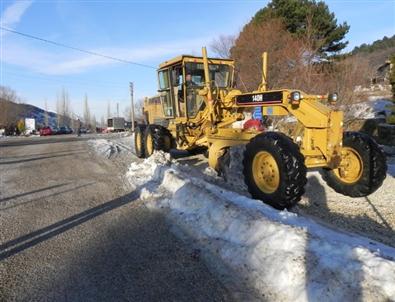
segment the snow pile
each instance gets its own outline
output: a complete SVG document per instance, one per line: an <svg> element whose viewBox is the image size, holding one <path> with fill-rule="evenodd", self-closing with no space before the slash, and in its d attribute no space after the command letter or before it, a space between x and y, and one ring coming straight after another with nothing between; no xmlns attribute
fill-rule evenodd
<svg viewBox="0 0 395 302"><path fill-rule="evenodd" d="M126 132L125 133L121 133L123 134L118 138L114 140L114 143L120 145L126 149L132 152L134 152L134 134L130 134Z"/></svg>
<svg viewBox="0 0 395 302"><path fill-rule="evenodd" d="M247 187L244 181L243 166L243 162L245 147L245 145L241 145L237 146L229 147L228 162L223 168L223 176L227 184L231 186L233 191L239 192L244 194L248 194Z"/></svg>
<svg viewBox="0 0 395 302"><path fill-rule="evenodd" d="M95 151L95 152L104 157L109 158L121 152L121 149L115 144L107 140L103 139L97 139L95 140L89 140L88 143L92 146Z"/></svg>
<svg viewBox="0 0 395 302"><path fill-rule="evenodd" d="M349 105L345 105L340 108L345 112L345 116L351 118L367 119L374 118L375 114L373 108L373 103L367 102L360 102L362 103L358 103Z"/></svg>
<svg viewBox="0 0 395 302"><path fill-rule="evenodd" d="M388 106L392 104L391 100L385 99L376 98L372 98L368 101L348 105L344 105L339 108L345 112L346 117L353 119L353 118L364 119L369 119L379 117L385 117L385 115L389 114Z"/></svg>
<svg viewBox="0 0 395 302"><path fill-rule="evenodd" d="M164 169L165 169L171 165L170 153L159 152L155 152L154 156L147 158L142 162L132 162L129 167L129 169L126 176L133 189L137 189L144 185L148 188L148 183L152 181L158 181L162 175Z"/></svg>
<svg viewBox="0 0 395 302"><path fill-rule="evenodd" d="M235 282L254 289L260 298L273 301L304 301L313 300L338 301L358 299L381 301L395 300L395 249L371 241L362 237L341 233L322 226L308 219L286 211L278 211L260 202L223 189L204 180L187 175L180 170L177 163L171 161L167 154L156 152L153 156L138 164L132 163L127 176L130 182L141 191L140 198L146 200L147 206L164 212L189 236L195 239L198 245L203 248L208 258L215 258L213 262L230 270Z"/></svg>

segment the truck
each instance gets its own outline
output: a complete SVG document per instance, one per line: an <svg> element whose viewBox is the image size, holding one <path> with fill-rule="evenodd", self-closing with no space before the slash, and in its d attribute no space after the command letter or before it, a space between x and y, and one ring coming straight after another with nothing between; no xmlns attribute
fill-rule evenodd
<svg viewBox="0 0 395 302"><path fill-rule="evenodd" d="M125 119L122 117L112 117L114 118L109 118L107 121L107 130L111 132L120 132L125 131Z"/></svg>

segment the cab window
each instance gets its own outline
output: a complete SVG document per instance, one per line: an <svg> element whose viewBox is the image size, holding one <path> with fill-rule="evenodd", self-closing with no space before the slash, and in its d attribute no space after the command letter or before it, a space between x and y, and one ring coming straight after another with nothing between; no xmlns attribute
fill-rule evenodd
<svg viewBox="0 0 395 302"><path fill-rule="evenodd" d="M161 70L163 71L159 71L159 86L160 90L164 90L169 88L169 81L168 74L168 70Z"/></svg>
<svg viewBox="0 0 395 302"><path fill-rule="evenodd" d="M171 78L173 94L175 101L176 99L177 115L179 117L185 117L186 113L185 108L184 96L183 81L183 72L182 65L177 65L171 68Z"/></svg>
<svg viewBox="0 0 395 302"><path fill-rule="evenodd" d="M231 68L229 65L217 64L209 64L209 69L210 81L214 82L215 86L223 88L230 87ZM204 67L203 63L188 62L185 66L186 66L186 77L190 77L185 80L190 81L195 86L200 86L198 87L204 86L205 81L204 74Z"/></svg>
<svg viewBox="0 0 395 302"><path fill-rule="evenodd" d="M159 93L163 107L163 112L165 117L173 117L174 115L174 111L171 96L170 86L169 79L169 71L170 70L166 69L164 70L160 70L158 74L159 86Z"/></svg>

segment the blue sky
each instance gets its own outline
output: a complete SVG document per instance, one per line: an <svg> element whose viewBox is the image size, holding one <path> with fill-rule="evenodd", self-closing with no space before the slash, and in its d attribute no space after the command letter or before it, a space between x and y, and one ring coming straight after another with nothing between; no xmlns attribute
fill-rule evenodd
<svg viewBox="0 0 395 302"><path fill-rule="evenodd" d="M181 1L134 1L130 0L100 1L75 0L61 1L50 0L16 1L1 0L1 24L5 27L69 45L157 67L160 62L182 53L199 55L201 46L208 45L220 34L237 34L258 10L266 5L268 1L217 1L213 0ZM57 93L64 87L69 93L73 110L78 114L82 114L82 104L84 93L88 95L90 108L98 119L106 114L108 101L114 113L118 102L121 114L130 102L129 81L135 82L135 98L154 95L156 91L156 70L116 62L18 36L12 33L6 33L2 31L1 36L1 85L10 86L27 102L43 108L46 99L50 110L55 110ZM356 0L334 0L326 2L340 22L346 21L352 27L346 39L350 42L348 50L359 44L372 42L383 37L395 35L395 0L360 1Z"/></svg>

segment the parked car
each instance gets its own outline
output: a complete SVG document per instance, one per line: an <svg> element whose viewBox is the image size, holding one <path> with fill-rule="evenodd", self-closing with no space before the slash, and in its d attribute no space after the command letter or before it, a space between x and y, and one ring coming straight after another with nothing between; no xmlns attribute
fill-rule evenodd
<svg viewBox="0 0 395 302"><path fill-rule="evenodd" d="M59 128L57 127L53 127L51 128L52 130L53 135L54 135L58 134Z"/></svg>
<svg viewBox="0 0 395 302"><path fill-rule="evenodd" d="M40 136L44 136L53 135L53 133L52 129L48 126L41 128L39 134L40 132Z"/></svg>
<svg viewBox="0 0 395 302"><path fill-rule="evenodd" d="M57 133L58 134L70 134L74 131L72 129L66 126L61 126L63 127L60 127Z"/></svg>

